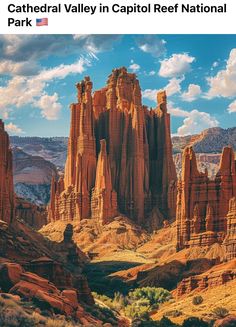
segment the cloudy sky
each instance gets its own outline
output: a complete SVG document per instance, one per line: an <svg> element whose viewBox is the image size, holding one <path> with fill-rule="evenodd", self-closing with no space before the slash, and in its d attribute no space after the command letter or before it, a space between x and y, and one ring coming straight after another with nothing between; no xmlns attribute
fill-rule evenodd
<svg viewBox="0 0 236 327"><path fill-rule="evenodd" d="M67 136L69 132L70 115L69 104L76 101L75 83L79 81L86 75L90 75L93 82L94 90L102 87L106 83L107 77L113 68L125 66L131 71L136 73L139 79L143 93L143 103L151 107L155 107L156 92L161 89L166 89L168 96L168 109L171 114L171 120L172 134L184 135L197 133L207 128L218 126L225 128L236 126L236 35L106 35L0 35L0 116L5 122L8 132L13 135L32 136Z"/></svg>

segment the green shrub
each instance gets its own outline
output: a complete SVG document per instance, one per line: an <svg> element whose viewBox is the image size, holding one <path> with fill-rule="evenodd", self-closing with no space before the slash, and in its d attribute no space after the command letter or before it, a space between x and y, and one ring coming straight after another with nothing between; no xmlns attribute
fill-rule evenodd
<svg viewBox="0 0 236 327"><path fill-rule="evenodd" d="M93 292L92 294L94 297L96 299L102 302L106 305L110 307L111 308L113 308L113 300L109 297L105 295L101 295L96 293L97 292Z"/></svg>
<svg viewBox="0 0 236 327"><path fill-rule="evenodd" d="M186 319L185 319L183 323L182 327L209 327L208 323L204 321L203 320L196 317L191 317Z"/></svg>
<svg viewBox="0 0 236 327"><path fill-rule="evenodd" d="M216 307L212 312L216 318L222 318L226 317L229 313L229 312L226 308L222 307Z"/></svg>
<svg viewBox="0 0 236 327"><path fill-rule="evenodd" d="M192 301L192 302L194 305L198 305L202 303L203 301L203 300L202 296L198 295L200 296L195 296Z"/></svg>
<svg viewBox="0 0 236 327"><path fill-rule="evenodd" d="M149 320L149 314L154 310L158 309L159 305L164 302L169 301L172 297L170 292L162 288L150 287L144 287L142 288L138 288L134 290L129 292L127 296L125 296L119 292L115 293L113 299L108 297L104 295L100 295L96 293L93 293L94 298L102 302L106 305L113 310L119 311L125 315L133 320L138 319L141 321ZM91 313L94 314L94 312Z"/></svg>
<svg viewBox="0 0 236 327"><path fill-rule="evenodd" d="M127 299L124 295L118 292L117 291L114 295L113 303L113 307L114 309L119 311L121 310L128 304Z"/></svg>
<svg viewBox="0 0 236 327"><path fill-rule="evenodd" d="M131 301L133 301L141 299L148 299L150 303L150 305L154 305L156 304L165 302L171 299L172 297L171 293L167 290L162 288L150 287L145 287L141 288L138 288L133 291L129 292L128 297Z"/></svg>
<svg viewBox="0 0 236 327"><path fill-rule="evenodd" d="M144 320L149 320L150 306L145 304L138 301L128 305L124 308L124 315L134 320L138 318Z"/></svg>

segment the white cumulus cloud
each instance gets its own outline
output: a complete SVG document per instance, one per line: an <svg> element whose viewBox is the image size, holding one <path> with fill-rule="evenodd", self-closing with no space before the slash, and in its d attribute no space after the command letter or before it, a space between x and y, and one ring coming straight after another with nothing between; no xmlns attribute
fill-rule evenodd
<svg viewBox="0 0 236 327"><path fill-rule="evenodd" d="M170 58L160 61L161 65L160 67L159 74L160 76L168 78L177 77L183 75L191 69L191 64L195 59L194 57L190 56L186 53L182 53L184 54L173 54Z"/></svg>
<svg viewBox="0 0 236 327"><path fill-rule="evenodd" d="M236 96L236 48L235 48L231 50L231 51L224 70L220 70L215 76L206 78L209 85L209 90L206 96L209 98L218 97L229 97Z"/></svg>
<svg viewBox="0 0 236 327"><path fill-rule="evenodd" d="M152 101L156 101L157 99L157 94L158 90L156 89L145 89L142 93L143 98L145 98Z"/></svg>
<svg viewBox="0 0 236 327"><path fill-rule="evenodd" d="M157 93L160 91L165 90L167 94L167 96L171 96L177 93L180 93L181 89L181 82L185 79L183 78L178 78L180 79L175 78L171 78L173 79L170 79L168 84L164 87L161 89L147 89L142 92L143 97L152 101L156 101Z"/></svg>
<svg viewBox="0 0 236 327"><path fill-rule="evenodd" d="M152 70L148 73L149 76L153 76L157 73L153 70Z"/></svg>
<svg viewBox="0 0 236 327"><path fill-rule="evenodd" d="M173 95L177 93L180 93L181 89L181 84L180 86L181 82L185 79L183 78L178 78L180 79L174 78L172 78L166 86L165 88L164 86L164 90L166 90L167 96L169 96Z"/></svg>
<svg viewBox="0 0 236 327"><path fill-rule="evenodd" d="M34 62L24 62L26 61L20 62L15 62L11 60L4 60L0 61L0 74L19 75L33 75L37 73L39 69L39 66Z"/></svg>
<svg viewBox="0 0 236 327"><path fill-rule="evenodd" d="M168 111L172 116L179 117L187 117L189 116L189 112L173 105L175 104L171 101L169 101L168 104L167 109L168 107Z"/></svg>
<svg viewBox="0 0 236 327"><path fill-rule="evenodd" d="M0 87L0 112L4 113L8 110L13 106L15 106L19 108L25 105L31 105L35 106L39 105L39 107L42 111L42 116L47 119L57 119L61 108L60 102L59 104L58 99L58 95L53 94L52 96L48 95L45 91L47 84L57 79L62 79L71 74L80 74L84 72L86 68L90 65L90 61L84 58L80 58L77 62L67 65L60 65L50 69L45 69L41 71L38 75L30 77L20 76L15 76L11 79L9 81L6 86ZM52 108L53 113L49 113L45 103L50 101Z"/></svg>
<svg viewBox="0 0 236 327"><path fill-rule="evenodd" d="M195 84L189 84L188 89L187 91L182 94L182 96L181 96L184 101L191 102L195 100L200 96L202 91L201 92L201 87L199 85Z"/></svg>
<svg viewBox="0 0 236 327"><path fill-rule="evenodd" d="M129 69L133 71L131 72L135 72L135 73L139 71L141 67L140 65L134 62L134 60L131 60L131 65L130 63Z"/></svg>
<svg viewBox="0 0 236 327"><path fill-rule="evenodd" d="M162 39L155 35L144 35L146 36L141 36L136 39L136 41L140 50L144 52L149 53L153 56L155 57L159 57L163 55L166 51L166 46L165 48L166 41Z"/></svg>
<svg viewBox="0 0 236 327"><path fill-rule="evenodd" d="M203 130L208 128L215 127L219 125L219 122L212 116L208 113L199 111L195 109L188 113L188 116L184 119L183 124L182 126L178 128L178 135L181 136L194 134L198 134L199 133Z"/></svg>
<svg viewBox="0 0 236 327"><path fill-rule="evenodd" d="M177 131L177 136L182 136L201 133L200 132L203 130L208 128L215 127L219 125L219 123L216 118L212 116L208 113L195 109L191 111L188 111L178 107L175 107L174 103L170 101L168 104L168 112L173 116L178 117L182 117L184 118L182 126L179 127Z"/></svg>
<svg viewBox="0 0 236 327"><path fill-rule="evenodd" d="M229 113L236 113L236 100L235 100L231 103L230 104L227 110Z"/></svg>
<svg viewBox="0 0 236 327"><path fill-rule="evenodd" d="M6 131L10 133L9 134L13 135L17 134L21 134L25 132L19 127L11 122L5 125L5 127Z"/></svg>
<svg viewBox="0 0 236 327"><path fill-rule="evenodd" d="M62 107L62 105L58 102L59 98L57 93L55 93L52 95L44 94L39 100L34 103L34 105L41 109L41 112L42 116L48 120L54 120L58 119L59 114Z"/></svg>

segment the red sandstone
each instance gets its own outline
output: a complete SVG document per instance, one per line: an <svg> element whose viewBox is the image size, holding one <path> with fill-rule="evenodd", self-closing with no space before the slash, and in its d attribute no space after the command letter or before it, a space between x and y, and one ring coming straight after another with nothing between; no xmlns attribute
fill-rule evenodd
<svg viewBox="0 0 236 327"><path fill-rule="evenodd" d="M77 84L78 96L78 103L71 105L71 124L67 159L65 169L65 177L57 182L53 178L51 190L51 201L49 207L49 221L64 220L68 221L85 219L91 217L103 224L110 222L119 212L126 215L138 224L145 224L147 219L154 208L158 208L163 216L170 219L175 217L176 195L175 189L176 173L172 157L172 147L170 133L170 118L167 112L167 104L165 91L157 94L158 107L154 110L148 110L142 103L140 86L135 74L130 73L124 68L114 69L108 79L106 86L92 95L92 83L87 76L82 82Z"/></svg>
<svg viewBox="0 0 236 327"><path fill-rule="evenodd" d="M226 236L227 244L227 251L232 253L228 255L230 259L236 256L235 246L233 244L235 236L235 199L231 200L236 194L236 162L234 158L234 153L232 147L224 147L219 170L214 180L209 180L207 170L204 174L198 171L195 153L191 147L186 147L183 154L182 173L181 179L178 183L177 208L176 218L177 220L177 249L193 246L208 246L214 243L222 243Z"/></svg>
<svg viewBox="0 0 236 327"><path fill-rule="evenodd" d="M9 144L9 137L7 133L4 129L4 124L0 118L0 219L10 224L14 219L14 193L13 180L12 157L12 153Z"/></svg>

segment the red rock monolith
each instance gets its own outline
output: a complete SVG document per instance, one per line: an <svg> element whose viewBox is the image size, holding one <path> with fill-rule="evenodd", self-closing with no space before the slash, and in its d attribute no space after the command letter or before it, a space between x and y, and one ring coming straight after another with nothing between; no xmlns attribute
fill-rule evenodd
<svg viewBox="0 0 236 327"><path fill-rule="evenodd" d="M9 145L9 137L7 133L4 128L4 123L0 118L0 219L10 224L14 219L15 214L14 211L14 192L13 179L12 158L12 152Z"/></svg>
<svg viewBox="0 0 236 327"><path fill-rule="evenodd" d="M78 103L71 105L71 122L70 135L68 143L68 150L63 187L58 187L58 183L52 180L51 199L49 207L49 221L64 220L79 220L92 217L104 224L109 222L118 212L127 216L139 225L146 224L152 210L156 207L167 220L175 218L176 196L176 173L172 155L172 147L170 133L170 117L167 111L167 103L165 91L157 94L158 107L153 111L142 105L142 99L140 86L135 74L129 72L123 67L118 69L114 69L108 79L106 86L92 95L92 83L87 76L83 81L77 84L78 96Z"/></svg>

